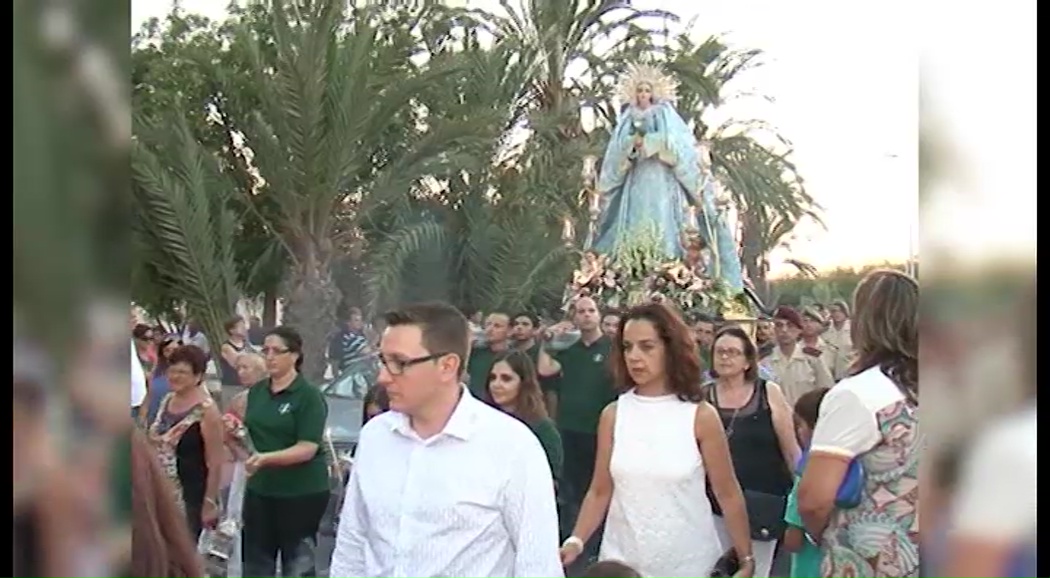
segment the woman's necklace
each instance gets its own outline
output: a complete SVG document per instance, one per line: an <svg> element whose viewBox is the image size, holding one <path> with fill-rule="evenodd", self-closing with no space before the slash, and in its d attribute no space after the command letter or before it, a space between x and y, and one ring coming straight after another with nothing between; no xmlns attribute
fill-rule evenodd
<svg viewBox="0 0 1050 578"><path fill-rule="evenodd" d="M750 395L746 395L738 403L736 398L741 396L735 391L731 391L732 395L726 396L719 395L718 399L720 410L722 405L722 401L728 397L732 400L731 405L735 406L732 414L728 422L725 427L725 431L727 439L731 438L734 432L735 423L740 412L743 408L747 406L750 400ZM739 391L745 391L748 389L744 383L744 386L740 387ZM722 387L722 393L730 392L727 387ZM716 389L717 392L717 384Z"/></svg>

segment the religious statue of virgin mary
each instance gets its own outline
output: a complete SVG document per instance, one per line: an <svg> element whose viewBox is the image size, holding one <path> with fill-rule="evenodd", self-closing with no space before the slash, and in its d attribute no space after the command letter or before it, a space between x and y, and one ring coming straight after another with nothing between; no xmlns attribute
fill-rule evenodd
<svg viewBox="0 0 1050 578"><path fill-rule="evenodd" d="M697 141L689 127L675 109L677 83L656 66L637 63L628 67L620 88L620 97L626 104L606 148L597 183L600 210L589 249L601 255L612 256L640 230L654 229L667 259L684 260L688 250L683 241L686 232L698 232L715 263L708 269L730 290L738 293L743 290L741 265L735 240L726 222L716 210L714 181L708 159L702 159Z"/></svg>

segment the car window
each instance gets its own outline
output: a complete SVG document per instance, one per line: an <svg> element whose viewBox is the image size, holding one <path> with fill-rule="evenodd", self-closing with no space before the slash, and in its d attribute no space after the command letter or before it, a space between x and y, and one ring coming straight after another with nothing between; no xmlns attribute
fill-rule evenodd
<svg viewBox="0 0 1050 578"><path fill-rule="evenodd" d="M351 360L345 366L345 370L337 376L327 385L323 388L324 394L355 399L363 399L367 391L377 380L379 368L379 362L377 353L371 353Z"/></svg>

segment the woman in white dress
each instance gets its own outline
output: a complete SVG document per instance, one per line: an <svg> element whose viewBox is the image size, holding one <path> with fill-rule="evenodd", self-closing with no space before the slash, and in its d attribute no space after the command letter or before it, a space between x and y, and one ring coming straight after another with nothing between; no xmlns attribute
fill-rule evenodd
<svg viewBox="0 0 1050 578"><path fill-rule="evenodd" d="M674 311L659 303L636 305L622 316L610 363L623 394L603 410L599 424L595 472L572 533L562 546L563 563L570 564L578 557L587 541L605 517L600 559L625 561L646 577L707 577L723 552L706 489L705 474L721 507L742 570L736 575L749 578L754 568L747 514L741 489L736 480L720 418L714 408L702 399L700 363L690 329Z"/></svg>

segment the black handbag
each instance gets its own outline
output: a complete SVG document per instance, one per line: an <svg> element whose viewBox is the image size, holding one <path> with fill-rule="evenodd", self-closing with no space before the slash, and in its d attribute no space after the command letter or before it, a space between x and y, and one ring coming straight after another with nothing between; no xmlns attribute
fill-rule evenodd
<svg viewBox="0 0 1050 578"><path fill-rule="evenodd" d="M751 538L756 541L766 542L781 539L786 529L784 518L787 500L786 496L771 494L742 488L742 492L746 506L750 529ZM711 501L713 513L722 517L722 510L708 482L708 495ZM732 427L737 418L735 413L726 430L727 438L731 438L733 433ZM709 401L714 403L711 386L708 386L707 395ZM764 380L759 380L755 387L765 388Z"/></svg>
<svg viewBox="0 0 1050 578"><path fill-rule="evenodd" d="M734 576L740 571L741 565L735 549L729 548L716 562L709 574L710 578L728 578Z"/></svg>
<svg viewBox="0 0 1050 578"><path fill-rule="evenodd" d="M751 538L756 541L769 541L781 539L787 527L784 518L786 506L786 497L744 489L743 494L747 509Z"/></svg>

